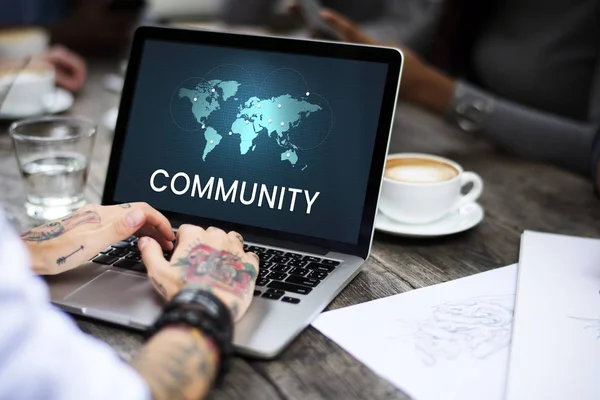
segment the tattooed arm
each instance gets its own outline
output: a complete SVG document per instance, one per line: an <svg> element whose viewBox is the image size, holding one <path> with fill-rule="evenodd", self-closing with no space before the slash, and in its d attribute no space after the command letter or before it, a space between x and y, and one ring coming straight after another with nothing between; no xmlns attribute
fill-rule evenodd
<svg viewBox="0 0 600 400"><path fill-rule="evenodd" d="M161 331L149 341L132 361L132 365L144 379L150 388L154 400L196 400L204 397L208 391L215 377L219 354L211 340L196 330L184 327L170 327Z"/></svg>
<svg viewBox="0 0 600 400"><path fill-rule="evenodd" d="M144 263L147 267L149 276L154 287L165 299L170 299L185 287L192 287L205 289L213 293L229 306L235 319L241 318L250 305L258 272L259 259L257 255L243 250L243 239L240 234L233 232L226 233L219 229L211 227L206 230L195 226L183 225L178 230L176 247L170 262L165 260L159 245L153 239L145 237L140 239L139 245Z"/></svg>
<svg viewBox="0 0 600 400"><path fill-rule="evenodd" d="M125 239L132 235L149 235L158 240L165 250L171 250L173 246L171 242L174 238L170 223L164 216L145 203L134 203L109 206L89 205L64 218L35 228L22 234L21 238L27 246L31 256L33 269L38 274L57 274L74 268L93 257L100 251L109 245Z"/></svg>
<svg viewBox="0 0 600 400"><path fill-rule="evenodd" d="M243 239L237 232L226 233L216 228L205 229L184 224L178 230L176 246L171 263L165 259L159 244L155 240L146 237L140 238L139 245L151 281L156 290L168 301L185 287L201 288L209 291L222 300L229 308L235 319L241 318L248 308L251 301L258 269L258 257L253 253L245 253L243 249ZM205 396L215 377L219 355L211 340L194 329L180 326L166 328L155 336L141 351L131 364L148 383L156 400L169 399L197 399Z"/></svg>

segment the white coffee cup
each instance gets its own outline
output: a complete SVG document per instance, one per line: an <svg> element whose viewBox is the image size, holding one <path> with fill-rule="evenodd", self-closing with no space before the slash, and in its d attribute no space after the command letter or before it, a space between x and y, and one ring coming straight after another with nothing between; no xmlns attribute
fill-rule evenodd
<svg viewBox="0 0 600 400"><path fill-rule="evenodd" d="M53 94L55 90L55 73L53 68L48 64L41 61L32 61L26 66L18 65L19 62L15 61L10 66L5 63L0 64L0 94L6 95L0 111L1 115L22 116L29 116L41 114L47 111L47 105L49 100L49 96Z"/></svg>
<svg viewBox="0 0 600 400"><path fill-rule="evenodd" d="M22 59L31 56L36 56L41 54L48 50L50 37L46 31L40 28L29 27L17 28L3 29L0 33L0 60L15 59Z"/></svg>
<svg viewBox="0 0 600 400"><path fill-rule="evenodd" d="M460 165L446 158L424 154L414 153L401 153L388 156L385 169L381 194L379 202L379 208L382 213L390 218L400 222L414 224L426 224L440 219L463 206L476 201L483 191L483 182L479 175L472 172L465 172ZM469 192L463 195L461 191L468 183L473 185Z"/></svg>

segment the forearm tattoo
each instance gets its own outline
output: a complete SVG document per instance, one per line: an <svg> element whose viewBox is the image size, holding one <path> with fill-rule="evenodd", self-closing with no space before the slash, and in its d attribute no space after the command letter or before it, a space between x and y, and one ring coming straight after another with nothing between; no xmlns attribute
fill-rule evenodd
<svg viewBox="0 0 600 400"><path fill-rule="evenodd" d="M183 343L181 340L173 341L167 331L158 334L156 338L149 342L132 361L132 366L144 377L150 388L154 399L159 400L178 400L203 398L216 374L216 365L218 357L218 352L211 340L206 338L199 332L199 341L193 335L189 335Z"/></svg>
<svg viewBox="0 0 600 400"><path fill-rule="evenodd" d="M78 211L62 219L34 228L26 233L21 234L21 239L25 241L34 242L42 242L57 238L75 228L82 225L92 223L100 223L101 221L99 214L93 211L85 210L87 211Z"/></svg>
<svg viewBox="0 0 600 400"><path fill-rule="evenodd" d="M185 257L181 258L172 264L174 267L184 267L182 270L182 278L186 284L198 285L203 287L223 290L241 299L244 299L250 289L250 283L257 275L257 269L253 264L245 263L238 257L226 251L222 251L203 244L196 244L187 253Z"/></svg>

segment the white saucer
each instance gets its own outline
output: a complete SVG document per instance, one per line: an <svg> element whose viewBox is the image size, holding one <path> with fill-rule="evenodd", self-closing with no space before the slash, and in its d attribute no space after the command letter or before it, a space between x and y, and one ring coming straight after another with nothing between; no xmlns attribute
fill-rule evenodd
<svg viewBox="0 0 600 400"><path fill-rule="evenodd" d="M472 228L480 223L484 217L484 209L477 203L472 203L462 207L458 210L437 221L427 224L418 225L401 223L391 219L378 211L375 220L375 228L379 231L394 235L413 237L433 237L453 234L465 231Z"/></svg>
<svg viewBox="0 0 600 400"><path fill-rule="evenodd" d="M43 101L46 109L40 114L54 114L66 111L73 106L74 99L73 95L67 90L61 88L57 88L54 92L44 96ZM12 120L25 118L40 115L39 113L34 114L26 113L12 113L8 114L4 113L0 113L0 120Z"/></svg>
<svg viewBox="0 0 600 400"><path fill-rule="evenodd" d="M118 109L119 108L115 107L110 109L104 114L102 121L104 127L110 131L114 131L115 129L118 116Z"/></svg>

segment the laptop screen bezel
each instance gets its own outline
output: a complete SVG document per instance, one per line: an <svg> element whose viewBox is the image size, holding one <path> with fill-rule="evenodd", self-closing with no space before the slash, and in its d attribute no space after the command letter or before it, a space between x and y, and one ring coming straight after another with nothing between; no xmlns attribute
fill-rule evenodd
<svg viewBox="0 0 600 400"><path fill-rule="evenodd" d="M371 243L375 218L394 111L402 63L402 54L395 49L283 38L255 36L196 30L190 30L147 26L138 28L135 34L123 89L103 195L102 204L107 205L118 204L114 200L118 173L136 85L145 42L151 40L246 49L292 54L317 56L384 63L388 65L388 69L373 152L362 217L357 240L355 244L249 226L169 211L158 210L171 220L204 226L216 226L226 230L235 230L241 234L316 247L327 250L367 258ZM132 203L144 199L130 199Z"/></svg>

